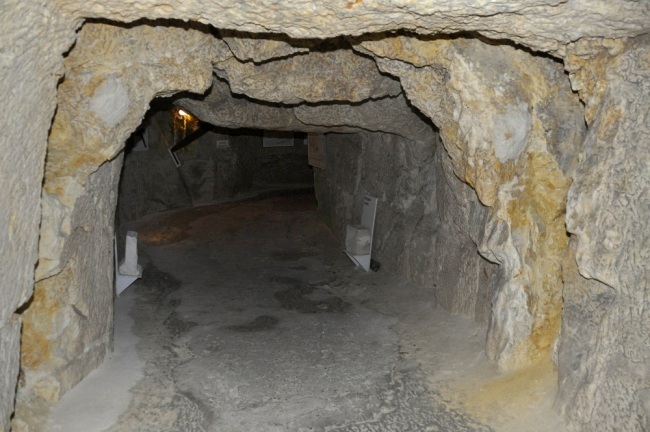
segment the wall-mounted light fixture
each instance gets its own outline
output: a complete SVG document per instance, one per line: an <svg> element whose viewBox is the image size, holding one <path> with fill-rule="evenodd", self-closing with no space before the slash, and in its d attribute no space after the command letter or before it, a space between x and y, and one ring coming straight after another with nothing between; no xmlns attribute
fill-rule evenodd
<svg viewBox="0 0 650 432"><path fill-rule="evenodd" d="M173 106L171 112L171 116L173 132L173 139L174 145L167 150L176 167L180 167L181 161L176 152L187 145L191 143L208 131L208 128L200 128L200 121L190 113L180 108Z"/></svg>
<svg viewBox="0 0 650 432"><path fill-rule="evenodd" d="M171 118L173 126L175 137L175 141L176 139L177 132L181 134L184 137L187 132L191 132L195 130L198 126L198 119L192 115L192 114L185 110L174 106L171 111Z"/></svg>

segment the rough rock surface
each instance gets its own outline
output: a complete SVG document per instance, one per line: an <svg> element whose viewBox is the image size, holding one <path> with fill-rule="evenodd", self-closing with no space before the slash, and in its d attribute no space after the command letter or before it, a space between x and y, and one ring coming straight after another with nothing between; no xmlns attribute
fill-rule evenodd
<svg viewBox="0 0 650 432"><path fill-rule="evenodd" d="M179 207L192 206L192 198L188 192L182 178L181 172L175 166L167 150L174 146L174 135L171 119L172 113L168 110L154 113L145 120L145 125L140 133L145 136L148 144L148 151L138 152L132 150L127 142L120 186L117 213L118 227L124 222L133 220L148 214Z"/></svg>
<svg viewBox="0 0 650 432"><path fill-rule="evenodd" d="M300 105L294 108L295 116L304 124L327 126L330 131L345 127L356 128L360 130L385 132L398 135L408 139L422 143L430 143L433 137L433 127L430 122L409 105L405 97L401 94L395 97L388 97L377 100L370 100L360 104L351 104L339 103L316 105Z"/></svg>
<svg viewBox="0 0 650 432"><path fill-rule="evenodd" d="M192 20L238 31L282 33L298 38L323 38L403 29L430 35L463 31L512 42L560 57L570 52L576 57L565 57L569 70L584 60L595 66L582 68L590 82L573 78L575 87L582 87L587 119L592 126L576 176L575 194L569 199L569 206L579 210L567 219L570 230L579 237L576 249L580 274L602 281L616 291L618 299L604 323L630 322L631 328L649 328L645 323L648 307L626 310L625 304L647 305L647 268L642 264L629 271L630 257L641 256L647 263L643 240L644 227L628 215L642 218L648 214L643 195L628 208L615 203L613 191L629 187L627 170L616 170L616 175L605 175L623 159L636 164L629 172L647 172L647 134L632 133L647 124L647 92L617 91L647 73L647 53L640 42L630 42L637 57L621 55L625 42L617 39L649 33L650 6L646 1L573 1L547 0L500 2L465 0L458 2L364 2L298 1L282 4L269 0L245 4L191 0L175 6L156 0L141 1L23 2L10 0L0 12L1 28L0 68L3 75L0 87L7 100L2 109L0 133L3 156L0 160L0 223L4 228L0 233L3 278L0 285L3 303L0 307L0 334L15 310L30 297L36 259L43 165L48 133L56 105L56 89L63 70L63 54L71 48L77 36L75 32L87 17L128 22L149 18ZM122 142L141 117L148 98L121 123L117 117L100 109L110 95L124 102L122 87L139 90L150 86L136 78L132 81L119 78L128 71L130 78L146 76L159 83L167 67L178 68L168 62L151 62L145 71L136 67L142 59L139 50L126 43L125 62L117 62L112 77L78 86L88 91L70 103L61 91L60 110L71 104L83 112L90 110L90 98L101 89L91 107L108 125L118 121L111 138L88 150L93 162L88 165L90 172L118 152ZM157 56L162 52L183 60L183 67L193 68L193 61L209 63L213 57L222 61L233 54L212 46L209 38L197 40L188 31L157 44L158 36L149 38L148 53ZM61 232L68 237L69 208L86 187L73 176L63 175L66 179L58 195L71 197L60 206L45 194L42 208L48 208L42 223L43 231ZM596 366L589 366L591 383L578 399L586 406L602 396L590 390L615 388L601 384L609 379L597 369L611 363L607 330L616 326L612 324L601 332L592 358ZM563 127L551 121L548 151L564 175L574 159L567 139L551 137ZM598 402L604 423L615 429L615 421L622 417L611 414L622 406L646 406L647 396L647 391L633 384L634 396L626 397L623 405ZM56 236L46 236L41 274L54 274L66 266L55 251L65 250ZM625 354L635 361L621 363L621 371L642 361L645 345L634 336L625 334ZM529 99L516 102L494 119L507 130L509 120L518 118L526 123L523 104L533 107ZM526 322L522 296L511 295L515 315L501 314L503 319ZM9 354L1 354L3 382L14 382L17 372ZM556 175L554 161L546 166L544 157L534 161L553 169L538 176L525 187L531 189ZM76 139L64 140L60 155L80 156ZM574 425L588 421L584 410L571 408L569 416ZM551 251L553 268L538 267L557 279L559 251ZM494 325L496 339L516 340L531 327L526 324L514 335L498 336L501 331ZM161 88L160 92L200 87L204 82ZM621 280L613 263L620 263L633 280ZM463 59L472 60L462 56L454 60L459 72L453 80L462 81ZM537 82L538 74L516 74L514 80ZM611 59L592 54L599 46L609 48ZM457 171L460 158L455 156L448 137L444 139ZM506 146L498 153L505 158L511 157L518 146ZM78 67L93 69L97 51ZM525 255L534 261L549 252L544 249ZM592 221L606 221L610 226L605 230ZM182 53L195 50L196 55L186 60ZM94 129L80 126L81 131L91 136ZM548 233L546 222L534 228ZM108 50L120 52L119 45L107 45ZM516 249L505 253L513 257L524 249ZM546 346L550 332L538 340ZM481 201L486 199L485 190L478 190ZM605 136L616 137L616 148ZM86 165L79 157L72 165ZM509 294L521 293L519 284ZM134 26L132 36L137 39L139 30ZM69 120L86 124L73 115ZM639 72L628 74L628 65ZM444 91L436 100L446 101ZM600 97L608 109L600 109ZM602 175L597 181L592 178L599 171ZM558 321L553 316L549 329ZM179 44L186 48L174 53ZM556 195L550 209L558 204ZM621 389L610 394L626 394ZM184 78L194 76L186 70Z"/></svg>
<svg viewBox="0 0 650 432"><path fill-rule="evenodd" d="M133 28L89 23L81 32L75 48L66 60L66 79L59 89L59 102L50 137L44 187L43 226L41 233L37 279L42 279L56 273L62 267L61 254L66 236L71 230L69 219L74 205L75 198L83 189L85 177L105 161L114 157L120 152L128 135L140 123L151 99L158 95L167 95L182 90L204 91L211 83L210 54L212 45L210 36L198 30L144 25Z"/></svg>
<svg viewBox="0 0 650 432"><path fill-rule="evenodd" d="M348 49L337 49L333 50L318 50L284 59L274 60L258 65L248 62L243 63L234 58L214 63L216 74L227 79L233 93L246 95L254 99L285 104L296 104L304 102L341 101L356 102L388 96L395 96L401 92L399 82L393 78L380 74L375 62Z"/></svg>
<svg viewBox="0 0 650 432"><path fill-rule="evenodd" d="M57 82L62 73L62 54L75 41L74 24L53 12L41 2L11 2L4 3L0 11L0 75L0 92L4 95L0 118L0 149L3 155L0 159L0 279L0 397L0 429L7 430L10 416L13 411L15 389L19 373L17 357L21 321L12 314L32 296L39 234L41 185L49 126L56 106L56 90Z"/></svg>
<svg viewBox="0 0 650 432"><path fill-rule="evenodd" d="M450 167L449 157L434 135L430 134L430 142L412 142L395 135L380 133L362 133L354 135L327 135L327 169L316 171L316 193L320 210L339 238L344 238L347 224L359 223L363 194L379 197L373 244L373 258L382 264L382 271L391 271L407 278L420 288L431 292L435 297L437 305L451 312L474 317L477 321L485 323L489 321L492 297L497 284L496 267L478 254L476 243L483 233L487 212L472 189L456 178Z"/></svg>
<svg viewBox="0 0 650 432"><path fill-rule="evenodd" d="M291 107L260 103L242 96L233 95L227 82L219 78L215 78L211 87L204 97L182 98L177 101L177 105L187 110L202 121L218 126L230 128L239 128L244 127L268 130L293 130L310 131L295 116ZM312 128L313 131L324 131L324 128Z"/></svg>
<svg viewBox="0 0 650 432"><path fill-rule="evenodd" d="M359 132L364 130L390 132L415 141L423 142L431 140L433 126L410 106L403 95L366 101L356 104L339 102L322 104L303 104L293 107L266 103L233 94L227 82L219 78L215 78L212 86L204 96L179 99L176 104L190 112L201 120L214 125L230 128L250 128L323 133L328 132Z"/></svg>
<svg viewBox="0 0 650 432"><path fill-rule="evenodd" d="M247 6L222 0L208 5L202 0L190 0L173 9L167 1L149 0L145 3L127 3L117 0L104 1L95 0L82 3L65 2L60 6L63 12L72 18L110 18L122 21L133 21L143 18L174 18L212 24L215 28L262 33L283 33L295 38L325 38L343 35L357 35L402 29L427 34L473 31L498 40L506 37L520 44L541 51L563 53L567 44L582 38L618 38L642 34L650 29L650 5L642 1L613 0L605 3L599 0L568 1L558 0L520 0L505 2L488 2L481 0L464 0L451 2L415 2L408 0L373 2L358 0L335 2L328 0L302 0L283 3L280 8L275 0L263 0Z"/></svg>
<svg viewBox="0 0 650 432"><path fill-rule="evenodd" d="M557 403L575 425L580 424L587 429L641 431L650 429L650 299L650 230L647 223L650 210L650 120L648 102L650 98L650 40L648 36L602 47L595 55L584 55L579 46L574 49L585 57L572 56L567 64L573 84L587 104L587 118L589 130L582 147L567 202L567 228L572 235L575 254L567 256L564 318L559 356L560 391Z"/></svg>
<svg viewBox="0 0 650 432"><path fill-rule="evenodd" d="M9 430L10 417L14 410L14 395L20 359L19 352L21 336L21 320L17 315L10 318L4 326L0 328L0 352L4 354L2 359L0 359L0 430L5 431Z"/></svg>
<svg viewBox="0 0 650 432"><path fill-rule="evenodd" d="M422 262L414 268L413 273L426 275L421 269L433 266L435 283L436 301L439 306L452 312L467 316L472 316L478 322L489 324L491 318L493 296L503 282L503 268L488 261L478 253L477 245L481 244L487 234L485 227L489 216L489 209L480 202L474 190L468 185L457 178L453 171L453 162L440 142L436 154L436 200L437 210L440 220L440 227L436 235L436 243L433 255L423 255L422 259L433 261L434 265Z"/></svg>
<svg viewBox="0 0 650 432"><path fill-rule="evenodd" d="M344 240L347 225L360 223L363 194L379 197L373 243L373 257L381 263L384 270L402 271L411 251L408 247L413 237L420 238L428 243L433 241L432 231L435 227L435 217L424 220L429 223L417 226L425 213L430 214L436 210L433 204L435 189L434 153L435 143L416 143L392 134L362 132L354 135L328 134L326 142L326 170L315 170L316 194L320 211L339 239ZM423 230L414 235L418 229Z"/></svg>
<svg viewBox="0 0 650 432"><path fill-rule="evenodd" d="M296 41L294 41L284 35L264 34L254 34L250 33L225 30L221 30L220 34L236 58L243 62L248 61L259 63L273 59L287 57L297 53L305 53L309 51L309 44L302 43L303 46L296 46Z"/></svg>
<svg viewBox="0 0 650 432"><path fill-rule="evenodd" d="M106 164L107 159L115 158L129 133L137 126L154 96L180 90L202 91L209 85L211 78L209 55L211 44L205 33L189 29L140 26L134 29L102 24L89 24L81 31L75 48L66 61L66 78L59 88L59 104L50 135L43 196L43 220L40 239L38 281L33 301L26 314L21 353L24 381L19 391L17 410L23 419L38 424L38 418L25 411L54 401L101 362L110 347L113 291L113 221L121 156Z"/></svg>
<svg viewBox="0 0 650 432"><path fill-rule="evenodd" d="M112 240L118 181L123 157L104 164L87 178L84 192L77 200L71 222L76 228L67 239L68 244L78 246L66 251L66 267L54 276L36 283L34 295L29 308L23 315L24 323L21 344L21 367L22 377L18 391L16 416L24 421L32 431L38 430L41 418L49 404L58 401L61 395L99 365L111 348L112 340L114 259L111 242L97 242L97 238Z"/></svg>
<svg viewBox="0 0 650 432"><path fill-rule="evenodd" d="M541 356L548 356L560 328L562 284L560 272L562 259L568 241L563 220L566 192L570 183L560 166L560 161L572 157L563 153L577 145L584 129L579 101L572 95L561 65L507 45L489 44L476 40L461 39L396 37L362 42L360 49L376 56L381 70L399 77L407 97L440 128L442 140L451 157L456 175L474 187L481 201L492 208L484 229L487 233L478 248L488 260L501 264L504 274L494 302L487 345L488 355L496 361L503 371L523 367Z"/></svg>

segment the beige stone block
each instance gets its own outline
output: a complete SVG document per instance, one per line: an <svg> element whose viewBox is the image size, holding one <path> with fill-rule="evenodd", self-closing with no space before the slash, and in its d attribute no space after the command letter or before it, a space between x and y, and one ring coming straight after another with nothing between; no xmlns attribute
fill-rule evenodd
<svg viewBox="0 0 650 432"><path fill-rule="evenodd" d="M55 402L59 400L61 391L59 382L55 377L51 376L47 376L39 380L34 386L34 392L36 396L46 401L51 402Z"/></svg>

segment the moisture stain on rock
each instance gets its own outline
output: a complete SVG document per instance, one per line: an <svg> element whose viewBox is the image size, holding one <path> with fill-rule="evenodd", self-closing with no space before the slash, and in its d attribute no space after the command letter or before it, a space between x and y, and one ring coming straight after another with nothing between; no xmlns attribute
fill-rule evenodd
<svg viewBox="0 0 650 432"><path fill-rule="evenodd" d="M275 317L271 316L262 315L257 317L249 323L240 325L234 325L225 327L226 329L241 333L256 332L262 331L269 330L273 328L279 323L279 319Z"/></svg>
<svg viewBox="0 0 650 432"><path fill-rule="evenodd" d="M341 313L346 311L350 306L350 304L337 297L330 295L323 290L317 290L313 286L300 285L295 286L275 293L274 296L278 301L283 309L294 310L305 313L321 313L325 312L332 313Z"/></svg>
<svg viewBox="0 0 650 432"><path fill-rule="evenodd" d="M189 321L184 321L177 316L179 315L175 312L172 312L165 320L163 323L167 328L170 333L174 338L186 332L197 325L197 323Z"/></svg>

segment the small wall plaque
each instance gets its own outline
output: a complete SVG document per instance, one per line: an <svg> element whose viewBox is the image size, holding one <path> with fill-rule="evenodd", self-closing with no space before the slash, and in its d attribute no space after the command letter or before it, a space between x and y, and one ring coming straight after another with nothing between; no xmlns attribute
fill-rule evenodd
<svg viewBox="0 0 650 432"><path fill-rule="evenodd" d="M309 165L323 169L327 168L326 167L326 140L324 134L316 134L310 133L308 136L308 157Z"/></svg>

